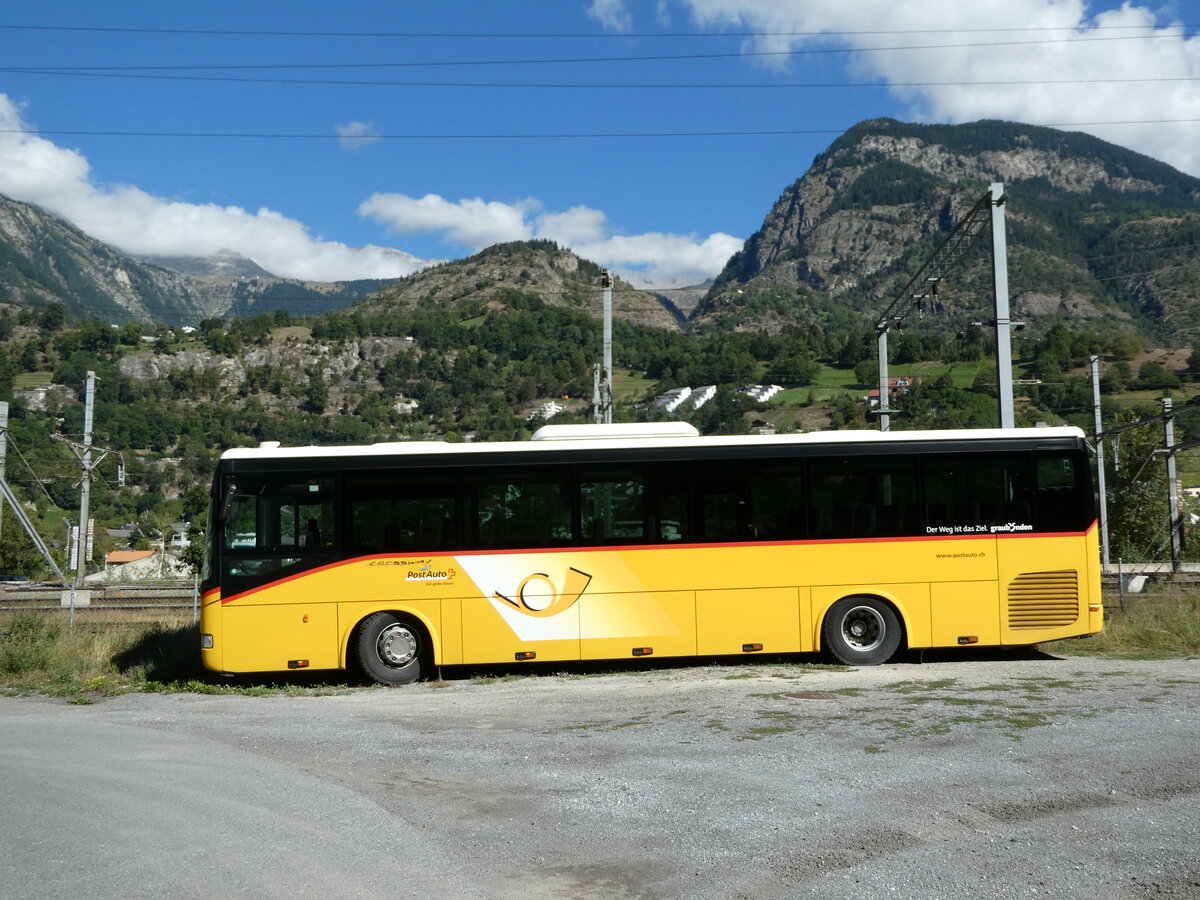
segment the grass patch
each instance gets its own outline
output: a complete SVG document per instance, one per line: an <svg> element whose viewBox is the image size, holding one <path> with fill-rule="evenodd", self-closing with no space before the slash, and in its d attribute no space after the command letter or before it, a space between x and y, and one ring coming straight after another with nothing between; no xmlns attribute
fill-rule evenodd
<svg viewBox="0 0 1200 900"><path fill-rule="evenodd" d="M472 677L470 683L473 685L492 685L521 680L530 677L526 674L510 673L502 675L481 675Z"/></svg>
<svg viewBox="0 0 1200 900"><path fill-rule="evenodd" d="M98 629L67 629L61 621L32 612L15 615L5 632L0 634L0 693L11 695L38 693L82 705L130 692L225 694L259 696L328 694L345 690L345 685L332 685L313 680L318 673L307 673L269 683L247 677L226 680L204 670L199 649L198 626L183 627L114 625Z"/></svg>
<svg viewBox="0 0 1200 900"><path fill-rule="evenodd" d="M1072 639L1043 645L1049 652L1073 655L1100 655L1136 659L1159 659L1200 655L1200 590L1175 588L1162 593L1127 599L1125 611L1114 610L1102 633L1085 640Z"/></svg>
<svg viewBox="0 0 1200 900"><path fill-rule="evenodd" d="M51 384L53 379L53 372L49 371L40 371L28 373L23 372L15 375L14 380L14 389L28 389L47 386Z"/></svg>

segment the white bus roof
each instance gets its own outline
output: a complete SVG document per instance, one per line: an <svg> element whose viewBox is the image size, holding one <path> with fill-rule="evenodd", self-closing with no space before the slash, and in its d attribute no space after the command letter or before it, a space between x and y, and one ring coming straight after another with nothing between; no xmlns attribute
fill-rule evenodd
<svg viewBox="0 0 1200 900"><path fill-rule="evenodd" d="M863 430L829 431L779 435L699 436L692 427L678 428L681 423L642 423L637 425L545 426L537 432L534 440L515 442L450 443L443 441L414 441L386 442L367 445L283 447L277 442L265 442L256 448L235 448L223 452L220 460L252 460L422 455L468 455L482 453L533 453L569 449L637 449L675 447L732 448L736 447L821 446L844 444L879 444L909 442L981 442L1011 440L1054 440L1084 438L1083 430L1073 426L1002 429L969 429L883 432Z"/></svg>

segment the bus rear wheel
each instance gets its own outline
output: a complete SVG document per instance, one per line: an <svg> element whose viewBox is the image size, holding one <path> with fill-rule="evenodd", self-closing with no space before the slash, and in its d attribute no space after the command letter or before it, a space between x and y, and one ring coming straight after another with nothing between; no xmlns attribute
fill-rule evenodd
<svg viewBox="0 0 1200 900"><path fill-rule="evenodd" d="M379 683L395 685L411 683L421 676L421 663L425 648L423 632L416 626L391 613L381 612L367 617L359 627L355 644L357 660L364 674Z"/></svg>
<svg viewBox="0 0 1200 900"><path fill-rule="evenodd" d="M824 648L835 658L848 665L877 665L888 661L899 648L902 630L898 616L890 605L875 597L859 596L844 598L833 605L825 617L822 628Z"/></svg>

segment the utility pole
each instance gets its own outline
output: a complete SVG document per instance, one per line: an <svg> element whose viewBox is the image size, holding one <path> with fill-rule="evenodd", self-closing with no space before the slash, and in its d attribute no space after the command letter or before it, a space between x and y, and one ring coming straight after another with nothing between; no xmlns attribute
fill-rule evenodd
<svg viewBox="0 0 1200 900"><path fill-rule="evenodd" d="M88 548L91 482L92 443L95 385L95 373L89 370L86 374L82 461L84 472L81 488L80 515L79 517L80 539L77 546L78 553L74 584L75 592L81 587L84 575Z"/></svg>
<svg viewBox="0 0 1200 900"><path fill-rule="evenodd" d="M1096 444L1097 471L1098 475L1097 483L1099 495L1100 529L1102 560L1102 565L1106 568L1110 563L1105 462L1100 391L1099 356L1093 355L1090 359L1093 399L1094 421L1094 432Z"/></svg>
<svg viewBox="0 0 1200 900"><path fill-rule="evenodd" d="M1178 500L1178 489L1176 467L1173 415L1173 403L1171 398L1162 398L1162 405L1164 417L1164 430L1165 444L1164 451L1167 461L1170 540L1173 573L1179 573L1181 569L1181 536L1182 522Z"/></svg>
<svg viewBox="0 0 1200 900"><path fill-rule="evenodd" d="M0 482L5 481L6 469L7 435L8 427L9 405L8 401L0 401ZM0 535L2 535L3 513L3 497L0 495Z"/></svg>
<svg viewBox="0 0 1200 900"><path fill-rule="evenodd" d="M1004 207L1007 198L1002 183L992 183L989 190L991 214L993 284L995 309L997 368L1000 428L1011 428L1015 427L1011 348L1011 333L1010 306L1008 286L1006 238Z"/></svg>
<svg viewBox="0 0 1200 900"><path fill-rule="evenodd" d="M603 424L612 424L613 388L612 335L612 295L613 279L607 269L602 269L600 282L603 290L603 346L601 398L601 404L603 411Z"/></svg>
<svg viewBox="0 0 1200 900"><path fill-rule="evenodd" d="M98 450L98 455L94 459L92 436L96 377L94 371L87 371L86 376L83 433L82 443L75 442L61 435L51 435L54 439L66 444L76 455L82 466L81 492L79 522L79 538L76 545L75 558L76 570L68 595L63 597L63 605L70 607L69 623L73 628L74 612L76 605L89 605L91 596L81 589L85 573L86 563L91 551L90 506L91 483L96 468L113 450L102 448Z"/></svg>

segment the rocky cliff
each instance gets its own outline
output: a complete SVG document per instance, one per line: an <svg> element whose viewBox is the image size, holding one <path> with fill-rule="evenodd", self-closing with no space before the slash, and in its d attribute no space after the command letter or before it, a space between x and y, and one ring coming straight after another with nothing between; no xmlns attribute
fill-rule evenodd
<svg viewBox="0 0 1200 900"><path fill-rule="evenodd" d="M776 327L793 322L817 322L831 314L850 311L867 319L881 310L994 181L1005 184L1010 278L1014 315L1028 319L1036 331L1065 318L1090 320L1100 329L1197 332L1200 320L1186 291L1200 285L1196 232L1200 229L1200 182L1158 162L1088 136L1008 123L983 122L960 126L919 126L878 119L853 128L816 159L808 172L785 190L755 233L729 262L694 315L703 327ZM944 289L938 314L962 319L986 317L991 246L986 240Z"/></svg>

